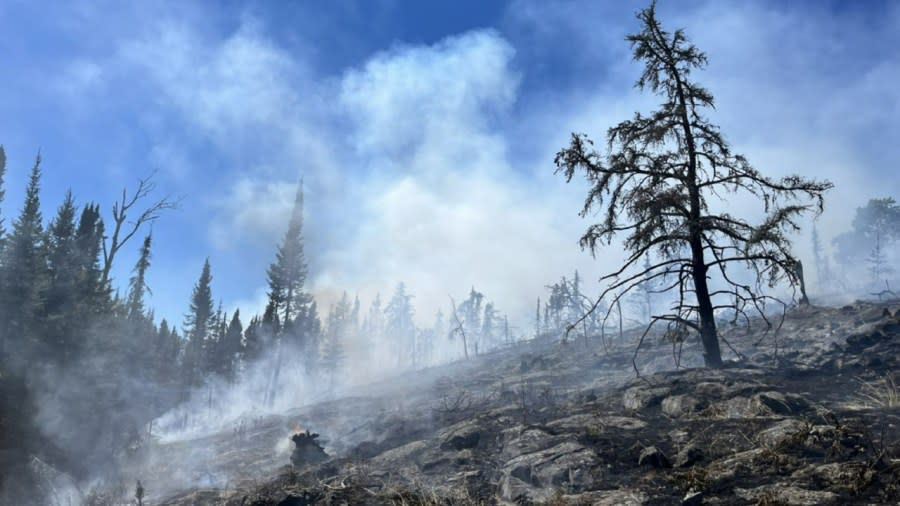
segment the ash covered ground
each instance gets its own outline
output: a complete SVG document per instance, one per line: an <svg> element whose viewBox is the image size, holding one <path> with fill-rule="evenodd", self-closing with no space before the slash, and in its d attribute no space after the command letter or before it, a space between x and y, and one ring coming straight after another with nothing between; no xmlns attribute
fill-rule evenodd
<svg viewBox="0 0 900 506"><path fill-rule="evenodd" d="M536 340L446 366L417 371L348 392L335 399L265 416L250 412L224 423L225 429L194 437L148 437L128 454L123 471L127 483L140 478L146 490L145 504L185 505L430 504L896 504L900 499L900 391L896 382L900 349L900 303L857 303L836 308L808 307L790 310L779 332L763 332L761 328L723 327L729 364L722 370L699 369L700 346L688 342L681 348L649 335L632 365L638 330L589 341ZM330 458L322 463L291 465L292 434L307 429L317 432Z"/></svg>

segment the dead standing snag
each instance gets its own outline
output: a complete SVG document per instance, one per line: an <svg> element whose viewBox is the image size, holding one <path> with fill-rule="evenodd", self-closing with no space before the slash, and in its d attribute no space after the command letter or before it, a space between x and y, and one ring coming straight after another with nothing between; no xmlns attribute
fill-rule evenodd
<svg viewBox="0 0 900 506"><path fill-rule="evenodd" d="M102 281L105 286L109 281L109 276L116 254L136 233L143 225L155 221L163 211L177 209L180 201L165 197L153 202L128 221L128 215L138 203L150 196L157 186L153 180L155 172L148 177L139 179L133 193L129 196L127 188L123 189L120 199L112 205L113 227L112 235L105 239L102 245L103 268L102 273Z"/></svg>
<svg viewBox="0 0 900 506"><path fill-rule="evenodd" d="M600 279L609 283L594 305L594 310L605 296L612 296L611 308L627 293L646 282L663 281L660 291L677 291L677 298L669 314L652 315L648 328L662 322L669 332L696 331L702 344L706 366L722 367L715 313L728 310L737 318L748 319L747 312L754 312L765 318L765 302L779 300L763 293L763 282L770 287L787 280L792 287L798 284L788 233L799 230L797 219L808 211L822 212L824 192L832 187L832 183L808 180L795 175L774 179L762 175L741 155L732 153L718 128L701 115L703 107L713 108L713 98L709 91L690 79L691 70L704 68L707 56L688 41L683 31L665 32L655 17L655 3L637 14L643 30L626 38L632 45L634 59L645 65L635 87L648 89L664 99L660 109L646 116L640 114L607 130L607 155L594 151L592 141L583 134L572 134L570 145L557 153L555 164L568 180L582 170L591 186L580 214L581 218L600 210L604 220L589 226L579 243L595 254L598 247L620 233L626 234L624 245L628 255L622 267ZM725 212L715 212L709 207L713 198L725 203L728 194L749 194L762 202L766 217L758 226ZM743 266L755 281L747 284L727 268ZM641 257L655 252L657 260L642 268L636 268ZM721 284L710 287L709 277L716 273Z"/></svg>

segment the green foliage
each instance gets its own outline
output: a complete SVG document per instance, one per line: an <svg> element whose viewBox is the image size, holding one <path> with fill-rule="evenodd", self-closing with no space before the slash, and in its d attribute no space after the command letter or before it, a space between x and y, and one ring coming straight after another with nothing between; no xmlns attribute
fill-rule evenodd
<svg viewBox="0 0 900 506"><path fill-rule="evenodd" d="M152 235L148 234L145 238L140 249L139 258L133 270L133 274L129 281L129 290L126 301L127 313L127 317L132 320L140 319L146 317L145 313L144 294L150 292L146 282L146 273L150 266Z"/></svg>
<svg viewBox="0 0 900 506"><path fill-rule="evenodd" d="M276 253L276 261L268 268L269 300L274 306L276 313L280 315L282 321L286 323L294 319L303 308L311 302L311 298L304 290L304 286L308 272L304 251L302 234L303 218L303 190L301 182L286 233Z"/></svg>
<svg viewBox="0 0 900 506"><path fill-rule="evenodd" d="M850 230L838 236L834 240L837 258L846 265L856 265L866 262L873 278L880 281L889 271L889 258L887 253L892 250L892 246L900 239L900 205L891 197L870 199L866 206L857 208Z"/></svg>
<svg viewBox="0 0 900 506"><path fill-rule="evenodd" d="M46 245L40 207L40 155L37 155L27 186L24 206L14 225L3 252L2 271L0 275L0 305L3 309L2 319L4 347L24 347L24 351L31 352L37 350L43 341L39 327L41 314L49 279Z"/></svg>
<svg viewBox="0 0 900 506"><path fill-rule="evenodd" d="M211 332L214 321L213 302L211 291L211 282L212 278L210 265L208 257L204 262L200 276L192 291L189 311L185 318L183 327L185 336L187 340L183 364L184 370L185 385L187 388L199 385L202 381L203 373L209 365L204 359L207 351L207 341L211 336Z"/></svg>

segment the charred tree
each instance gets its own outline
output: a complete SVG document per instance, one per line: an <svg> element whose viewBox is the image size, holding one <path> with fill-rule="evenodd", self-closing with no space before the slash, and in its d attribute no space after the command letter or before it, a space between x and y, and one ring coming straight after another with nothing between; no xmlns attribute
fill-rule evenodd
<svg viewBox="0 0 900 506"><path fill-rule="evenodd" d="M754 310L765 319L765 302L774 298L763 293L764 282L771 286L785 280L796 287L795 261L790 252L788 233L799 229L797 218L808 211L822 211L824 193L832 183L804 179L796 175L775 179L760 174L743 156L733 153L718 128L703 116L704 109L714 107L711 93L691 79L691 71L705 67L707 56L689 41L682 29L669 34L656 19L655 4L637 13L642 25L641 32L628 36L634 58L645 66L635 86L663 97L661 108L646 116L640 114L607 130L607 152L604 156L593 149L593 142L583 134L572 134L570 145L557 153L554 163L569 181L583 171L591 187L579 215L583 217L601 210L604 220L589 227L579 243L596 255L597 247L610 243L618 233L627 234L624 243L628 256L621 267L601 279L608 282L596 303L611 295L614 302L642 284L659 279L668 280L662 291L677 290L677 299L671 312L652 316L647 331L659 322L675 333L689 329L699 334L706 366L719 368L722 364L715 317L718 310L732 310L736 318ZM727 194L748 193L763 202L767 218L758 226L725 212L715 212L710 205L712 198L724 201ZM751 285L736 277L731 265L744 265L756 281ZM647 252L655 252L660 260L643 269L636 265ZM709 277L714 271L721 278L722 288L710 288Z"/></svg>
<svg viewBox="0 0 900 506"><path fill-rule="evenodd" d="M130 195L127 189L123 189L119 200L113 203L112 208L113 225L111 235L102 244L102 283L105 287L110 281L110 274L115 257L121 249L140 229L143 225L152 223L157 220L162 212L178 208L179 201L174 201L167 197L154 201L138 212L136 216L129 217L139 204L149 198L156 188L153 178L154 173L146 178L139 179L137 186Z"/></svg>

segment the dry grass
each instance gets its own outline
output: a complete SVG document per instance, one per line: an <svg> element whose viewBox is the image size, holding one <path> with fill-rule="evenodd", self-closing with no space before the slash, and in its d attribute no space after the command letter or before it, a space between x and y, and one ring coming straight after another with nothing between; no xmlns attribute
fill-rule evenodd
<svg viewBox="0 0 900 506"><path fill-rule="evenodd" d="M900 386L892 374L887 374L878 379L869 381L859 380L860 388L852 407L867 409L870 408L896 408L900 407Z"/></svg>

